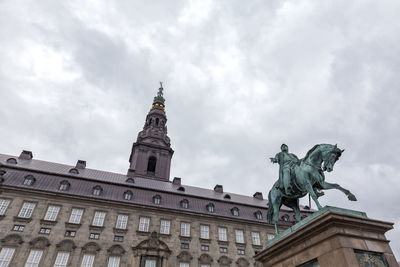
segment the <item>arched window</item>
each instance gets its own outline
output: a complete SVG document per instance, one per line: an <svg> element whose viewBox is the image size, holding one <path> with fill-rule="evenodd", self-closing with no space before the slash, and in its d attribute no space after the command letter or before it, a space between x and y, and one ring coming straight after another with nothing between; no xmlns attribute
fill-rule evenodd
<svg viewBox="0 0 400 267"><path fill-rule="evenodd" d="M232 215L237 216L239 216L239 209L236 207L232 208L231 211Z"/></svg>
<svg viewBox="0 0 400 267"><path fill-rule="evenodd" d="M74 168L73 168L69 170L69 173L75 174L79 174L79 173L78 169Z"/></svg>
<svg viewBox="0 0 400 267"><path fill-rule="evenodd" d="M156 118L156 126L160 125L159 124L159 118Z"/></svg>
<svg viewBox="0 0 400 267"><path fill-rule="evenodd" d="M17 164L17 160L14 158L8 158L6 162L10 164Z"/></svg>
<svg viewBox="0 0 400 267"><path fill-rule="evenodd" d="M213 213L215 212L215 205L213 203L209 203L206 207L208 212Z"/></svg>
<svg viewBox="0 0 400 267"><path fill-rule="evenodd" d="M155 195L153 198L153 203L157 205L160 205L161 203L161 196L159 195Z"/></svg>
<svg viewBox="0 0 400 267"><path fill-rule="evenodd" d="M150 118L149 121L149 125L153 124L152 123L152 118Z"/></svg>
<svg viewBox="0 0 400 267"><path fill-rule="evenodd" d="M185 199L181 201L180 204L181 207L187 209L189 206L189 201Z"/></svg>
<svg viewBox="0 0 400 267"><path fill-rule="evenodd" d="M96 196L102 195L101 194L103 190L102 187L98 186L94 186L96 187L93 187L92 194Z"/></svg>
<svg viewBox="0 0 400 267"><path fill-rule="evenodd" d="M123 196L125 200L131 200L133 196L133 195L132 191L128 190L129 191L125 191L123 195Z"/></svg>
<svg viewBox="0 0 400 267"><path fill-rule="evenodd" d="M148 160L147 172L153 174L155 173L156 168L157 158L153 156L150 156Z"/></svg>
<svg viewBox="0 0 400 267"><path fill-rule="evenodd" d="M65 191L69 190L70 186L70 183L66 180L64 180L60 182L59 190L61 191Z"/></svg>
<svg viewBox="0 0 400 267"><path fill-rule="evenodd" d="M125 181L128 183L134 183L134 179L133 178L129 178Z"/></svg>
<svg viewBox="0 0 400 267"><path fill-rule="evenodd" d="M32 175L29 175L25 176L23 183L24 185L28 185L30 186L34 184L36 180L36 178Z"/></svg>
<svg viewBox="0 0 400 267"><path fill-rule="evenodd" d="M256 218L259 220L262 220L263 218L261 211L258 211L254 213Z"/></svg>

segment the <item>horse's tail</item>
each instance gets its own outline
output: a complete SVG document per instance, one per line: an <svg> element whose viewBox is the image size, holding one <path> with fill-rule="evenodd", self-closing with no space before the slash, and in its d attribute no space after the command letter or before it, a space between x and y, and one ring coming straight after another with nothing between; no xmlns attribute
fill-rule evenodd
<svg viewBox="0 0 400 267"><path fill-rule="evenodd" d="M274 187L269 191L268 196L268 208L267 219L267 223L272 224L273 216L273 205L271 199L271 191L272 191Z"/></svg>

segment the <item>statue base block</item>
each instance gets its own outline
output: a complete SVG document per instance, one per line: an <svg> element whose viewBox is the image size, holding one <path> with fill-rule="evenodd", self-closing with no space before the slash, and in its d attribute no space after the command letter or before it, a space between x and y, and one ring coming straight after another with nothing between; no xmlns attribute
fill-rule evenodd
<svg viewBox="0 0 400 267"><path fill-rule="evenodd" d="M365 213L356 211L326 206L283 232L267 243L265 249L255 256L256 260L262 262L264 267L339 267L356 266L399 267L387 240L384 234L389 230L393 229L393 223L369 219Z"/></svg>

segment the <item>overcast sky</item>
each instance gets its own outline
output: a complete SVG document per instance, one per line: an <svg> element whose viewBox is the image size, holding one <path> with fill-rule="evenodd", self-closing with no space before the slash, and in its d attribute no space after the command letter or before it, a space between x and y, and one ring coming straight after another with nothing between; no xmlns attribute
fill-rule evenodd
<svg viewBox="0 0 400 267"><path fill-rule="evenodd" d="M33 150L34 158L74 165L77 159L86 160L88 167L126 174L131 146L143 125L160 81L164 82L169 134L174 152L171 176L182 177L183 183L212 189L217 184L222 184L225 191L250 195L261 190L265 196L278 176L278 167L267 160L279 151L281 143L287 143L291 152L302 158L315 143L336 143L345 151L332 172L326 175L327 181L336 182L349 189L357 196L359 202L350 202L341 192L329 191L320 203L363 211L371 218L395 222L395 229L386 234L397 257L400 261L400 186L399 169L400 127L399 123L400 77L400 1L369 0L281 1L103 1L14 1L0 1L0 153L18 155L22 149Z"/></svg>

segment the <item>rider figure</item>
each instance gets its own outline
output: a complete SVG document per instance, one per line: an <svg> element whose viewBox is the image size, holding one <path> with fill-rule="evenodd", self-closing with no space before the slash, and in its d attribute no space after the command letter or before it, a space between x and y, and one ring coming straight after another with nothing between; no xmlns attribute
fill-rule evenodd
<svg viewBox="0 0 400 267"><path fill-rule="evenodd" d="M296 155L292 154L288 152L288 147L286 144L282 144L281 147L281 152L278 153L274 158L270 158L271 162L275 163L279 163L280 167L279 172L279 188L283 188L286 195L290 195L292 189L290 184L291 180L291 174L290 176L291 169L295 163L296 165L299 161L299 160Z"/></svg>

